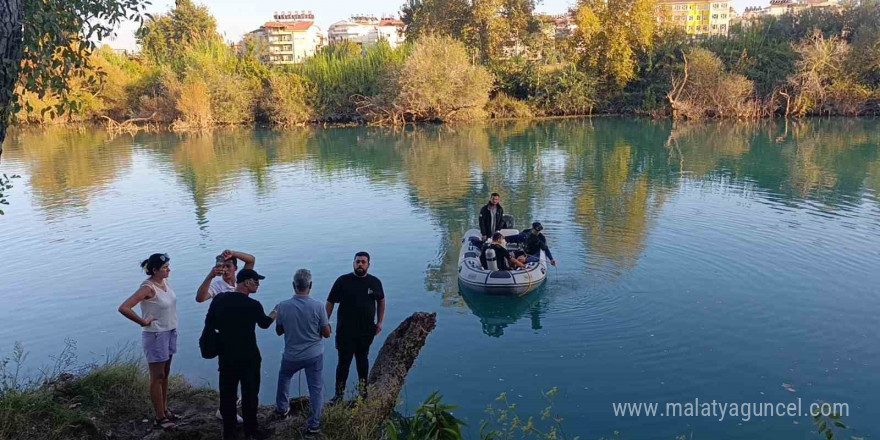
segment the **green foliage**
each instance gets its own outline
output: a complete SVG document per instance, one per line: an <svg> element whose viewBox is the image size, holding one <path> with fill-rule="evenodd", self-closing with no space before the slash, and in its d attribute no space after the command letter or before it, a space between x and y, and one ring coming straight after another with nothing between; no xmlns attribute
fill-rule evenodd
<svg viewBox="0 0 880 440"><path fill-rule="evenodd" d="M792 47L792 40L782 35L783 24L774 17L765 17L748 26L732 26L728 37L717 36L706 39L703 46L720 57L724 64L731 72L741 74L755 82L757 94L763 97L768 97L785 82L786 78L793 73L796 55Z"/></svg>
<svg viewBox="0 0 880 440"><path fill-rule="evenodd" d="M666 95L672 86L670 78L681 73L681 54L687 47L690 41L686 34L679 29L662 27L655 30L654 43L651 49L640 53L638 57L638 62L640 74L638 78L629 84L625 90L625 107L618 109L610 108L609 111L646 113L654 115L665 114L668 108Z"/></svg>
<svg viewBox="0 0 880 440"><path fill-rule="evenodd" d="M323 48L319 53L300 64L288 67L289 71L302 77L311 83L314 91L308 103L316 112L318 119L331 122L346 122L360 119L354 97L378 95L382 90L381 84L386 72L398 70L403 63L410 49L406 46L393 49L384 43L362 49L353 44L334 45Z"/></svg>
<svg viewBox="0 0 880 440"><path fill-rule="evenodd" d="M195 4L190 0L176 0L175 7L169 13L155 16L148 19L136 33L137 42L141 45L143 54L154 63L171 63L189 47L206 40L220 40L216 30L216 21L205 6Z"/></svg>
<svg viewBox="0 0 880 440"><path fill-rule="evenodd" d="M727 72L721 59L711 51L697 47L689 50L686 59L687 77L682 80L683 84L675 86L679 89L673 105L675 118L698 119L709 117L725 117L746 118L755 117L755 102L751 99L754 92L754 84L742 75Z"/></svg>
<svg viewBox="0 0 880 440"><path fill-rule="evenodd" d="M503 92L498 92L486 105L485 110L489 117L497 119L524 118L531 118L534 116L527 103L511 97Z"/></svg>
<svg viewBox="0 0 880 440"><path fill-rule="evenodd" d="M63 440L85 438L106 438L105 426L130 425L132 419L139 420L151 411L152 406L149 400L149 377L137 351L128 347L109 353L103 363L76 366L75 344L67 339L65 347L50 366L44 367L37 377L23 377L22 367L26 354L20 343L16 345L12 356L0 361L0 438L14 440ZM174 401L193 402L205 396L216 399L215 391L191 387L178 376L173 376L169 384L169 394Z"/></svg>
<svg viewBox="0 0 880 440"><path fill-rule="evenodd" d="M456 120L478 119L484 116L483 110L492 84L492 76L484 67L471 64L463 44L449 37L430 37L420 39L413 47L412 53L398 70L391 70L382 77L382 89L378 95L361 97L357 110L361 116L372 123L397 124L408 122L433 121L442 122Z"/></svg>
<svg viewBox="0 0 880 440"><path fill-rule="evenodd" d="M10 205L6 197L7 191L13 188L13 186L11 183L11 179L21 178L19 175L8 175L4 173L0 178L0 205ZM0 382L0 393L5 388L4 384ZM0 209L0 215L5 215L4 209ZM2 377L5 379L5 376Z"/></svg>
<svg viewBox="0 0 880 440"><path fill-rule="evenodd" d="M493 74L496 82L494 87L499 91L519 100L528 100L534 95L534 91L539 81L540 72L541 66L537 63L526 60L521 57L516 57L509 60L497 61L489 64L490 70Z"/></svg>
<svg viewBox="0 0 880 440"><path fill-rule="evenodd" d="M690 80L674 114L687 117L758 117L788 112L794 115L823 114L859 115L880 110L880 8L875 2L861 2L839 11L815 8L778 17L766 17L730 28L729 35L692 39L680 30L656 25L653 0L579 0L571 13L577 29L558 37L553 19L534 13L535 0L407 0L402 9L409 44L393 49L385 43L364 48L351 43L328 46L300 64L279 67L264 64L265 42L248 36L237 50L222 42L208 9L189 0L179 0L170 12L149 18L137 34L144 56L136 58L114 54L108 47L95 51L90 40L83 42L81 33L45 36L48 46L28 46L35 50L52 49L53 53L27 54L26 60L54 60L37 75L23 75L16 92L24 106L15 119L25 123L79 122L104 119L146 118L181 129L264 122L285 127L310 121L392 123L480 119L488 112L494 117L530 117L534 115L576 115L596 112L668 115L673 108L667 95L683 77L683 54L700 49L698 70L722 82L713 87ZM27 2L61 23L50 30L93 25L82 20L91 12L107 7L85 0L61 3ZM108 16L112 20L141 11L141 0L111 0L120 9ZM822 47L816 45L817 35L829 44L826 58L834 69L822 68ZM72 5L86 8L70 19L54 16ZM59 54L61 42L75 49ZM32 41L34 29L24 27ZM721 63L708 62L712 53Z"/></svg>
<svg viewBox="0 0 880 440"><path fill-rule="evenodd" d="M517 412L517 403L510 403L505 392L495 399L499 406L489 405L486 412L490 419L481 422L480 435L480 440L505 440L522 439L555 440L578 440L579 436L569 437L565 432L563 424L564 419L553 412L554 397L558 394L558 389L554 387L542 395L548 406L542 411L537 421L533 415L524 420Z"/></svg>
<svg viewBox="0 0 880 440"><path fill-rule="evenodd" d="M264 120L276 126L287 127L304 123L312 119L312 111L307 101L312 94L311 84L297 74L284 72L272 72L265 86L260 105Z"/></svg>
<svg viewBox="0 0 880 440"><path fill-rule="evenodd" d="M457 407L443 404L441 395L435 390L416 410L412 417L402 417L388 422L386 426L386 432L389 440L462 440L461 427L466 424L457 418L452 413Z"/></svg>
<svg viewBox="0 0 880 440"><path fill-rule="evenodd" d="M847 425L843 423L841 414L834 412L834 407L830 404L819 401L818 407L812 408L812 421L817 430L819 436L829 440L833 440L842 438L842 432L848 429ZM851 438L856 439L856 437Z"/></svg>
<svg viewBox="0 0 880 440"><path fill-rule="evenodd" d="M20 86L16 91L3 89L2 93L16 93L11 97L17 97L26 92L33 92L39 100L52 93L58 97L51 107L42 110L47 113L62 115L68 111L77 111L80 102L69 98L72 80L77 79L91 85L98 85L104 73L92 65L90 55L100 41L110 36L123 21L130 20L140 23L144 9L150 2L142 0L24 0L22 4L24 18L22 59L20 64L13 60L3 62L4 76L11 78L18 77ZM29 112L28 103L12 100L15 104L10 107L3 107L0 117L4 126L8 123L9 111L16 113L24 106Z"/></svg>
<svg viewBox="0 0 880 440"><path fill-rule="evenodd" d="M592 69L607 79L607 84L623 88L637 77L637 57L640 51L649 50L653 44L653 36L656 25L655 8L655 0L579 0L574 13L578 27L574 34L572 42L579 56L578 62L582 68Z"/></svg>
<svg viewBox="0 0 880 440"><path fill-rule="evenodd" d="M597 80L586 73L581 71L575 66L570 64L561 68L543 72L540 76L532 98L533 105L545 114L557 116L570 115L582 115L591 114L597 102Z"/></svg>
<svg viewBox="0 0 880 440"><path fill-rule="evenodd" d="M322 417L321 424L326 438L337 440L373 440L380 438L382 430L386 427L385 421L379 417L378 399L365 399L358 398L351 404L341 404L326 406ZM291 434L281 436L285 438L294 438Z"/></svg>
<svg viewBox="0 0 880 440"><path fill-rule="evenodd" d="M445 0L407 0L402 9L402 18L406 26L406 34L408 41L415 42L422 38L433 36L451 37L464 43L469 53L486 62L507 57L518 45L522 45L539 30L539 23L534 13L536 0Z"/></svg>

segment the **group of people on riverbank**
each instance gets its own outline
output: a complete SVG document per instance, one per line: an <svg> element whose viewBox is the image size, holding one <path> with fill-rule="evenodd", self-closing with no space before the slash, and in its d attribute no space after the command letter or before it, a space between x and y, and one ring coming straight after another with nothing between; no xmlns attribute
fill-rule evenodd
<svg viewBox="0 0 880 440"><path fill-rule="evenodd" d="M267 438L268 434L257 428L257 413L262 359L256 341L255 326L267 330L274 322L277 335L284 337L284 349L278 375L275 410L281 418L289 414L289 389L291 378L300 370L305 371L310 397L310 411L306 434L318 434L323 406L323 338L329 338L332 332L329 322L335 307L339 305L335 342L338 353L334 401L343 400L351 362L355 359L361 396L365 394L369 365L369 350L375 336L381 332L385 313L384 289L380 280L369 273L370 254L358 251L353 260L353 272L340 276L333 284L325 304L311 298L312 274L306 269L298 269L293 276L293 297L276 305L268 315L260 302L253 298L265 277L254 270L256 257L246 253L227 250L217 256L216 263L196 292L196 302L211 301L205 320L205 331L216 332L219 370L220 417L223 421L223 438L234 438L238 423L243 423L245 437L257 439ZM169 284L170 260L169 255L156 253L142 262L141 266L148 276L135 293L119 305L119 312L142 327L142 343L149 367L151 400L155 411L155 428L174 429L178 416L169 410L167 393L171 362L177 350L178 322L176 294ZM241 390L241 417L236 412L239 386ZM139 316L133 309L139 305L142 310ZM238 261L244 262L244 267L238 271Z"/></svg>
<svg viewBox="0 0 880 440"><path fill-rule="evenodd" d="M267 434L257 428L257 413L262 359L256 340L256 326L267 330L274 322L277 335L284 337L284 351L279 369L276 397L276 413L285 418L289 412L289 387L292 376L302 370L306 375L310 397L307 434L318 434L323 405L323 338L329 338L332 332L329 320L337 304L339 305L335 342L338 354L333 401L343 400L352 359L356 364L360 394L365 396L369 365L369 351L375 336L381 332L385 315L385 295L381 280L369 274L370 256L367 252L356 252L353 262L353 272L337 277L324 304L310 297L313 275L306 269L297 270L292 279L293 297L278 304L267 315L261 303L253 298L265 277L254 270L256 258L248 253L226 250L216 257L215 264L197 289L195 299L197 303L211 302L206 315L202 339L214 334L219 370L220 407L216 414L223 422L223 438L234 438L238 423L242 423L246 438L266 438ZM155 409L155 428L173 429L178 418L168 407L168 382L172 358L177 350L178 327L177 298L168 281L170 274L170 257L158 252L142 262L141 267L148 276L134 293L118 307L119 312L142 327L142 343L149 367L151 400ZM537 260L542 250L554 267L557 263L548 249L540 222L533 222L531 229L506 237L499 232L511 225L504 225L504 213L498 193L492 193L488 204L482 208L478 220L483 238L477 245L484 250L495 249L506 270ZM505 241L523 243L522 251L508 254ZM236 412L239 386L241 390L241 417ZM140 305L141 315L133 310Z"/></svg>

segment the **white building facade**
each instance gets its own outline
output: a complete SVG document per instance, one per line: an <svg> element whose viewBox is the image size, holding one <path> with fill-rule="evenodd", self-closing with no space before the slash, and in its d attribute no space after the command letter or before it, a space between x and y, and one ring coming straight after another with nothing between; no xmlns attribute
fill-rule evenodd
<svg viewBox="0 0 880 440"><path fill-rule="evenodd" d="M273 21L267 22L258 29L250 33L265 43L266 47L262 57L264 61L270 64L292 64L301 62L307 58L313 56L324 44L324 37L319 26L314 23L314 16L311 12L303 11L275 12Z"/></svg>
<svg viewBox="0 0 880 440"><path fill-rule="evenodd" d="M374 45L381 41L385 41L393 48L402 44L405 40L402 21L393 17L384 17L380 19L373 16L354 16L349 19L340 21L333 24L328 28L328 40L330 44L337 44L345 42L349 42L364 46Z"/></svg>

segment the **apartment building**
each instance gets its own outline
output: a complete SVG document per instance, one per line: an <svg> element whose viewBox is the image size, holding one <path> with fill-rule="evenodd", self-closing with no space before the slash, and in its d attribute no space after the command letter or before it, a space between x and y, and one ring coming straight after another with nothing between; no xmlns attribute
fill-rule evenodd
<svg viewBox="0 0 880 440"><path fill-rule="evenodd" d="M396 17L388 16L378 17L363 15L354 15L350 19L340 21L333 24L328 28L328 39L330 44L336 44L344 42L350 42L364 46L374 45L381 41L385 41L392 47L396 47L406 41L403 32L404 23Z"/></svg>
<svg viewBox="0 0 880 440"><path fill-rule="evenodd" d="M731 13L732 1L690 0L659 0L657 7L657 21L662 25L678 27L690 35L698 36L703 35L727 35L730 25L730 20L736 15Z"/></svg>
<svg viewBox="0 0 880 440"><path fill-rule="evenodd" d="M263 41L266 47L262 56L264 61L270 64L289 64L298 63L315 54L324 44L324 37L320 27L314 23L314 15L309 11L289 11L285 12L276 12L273 16L274 20L267 22L258 29L249 33L251 35Z"/></svg>
<svg viewBox="0 0 880 440"><path fill-rule="evenodd" d="M796 14L808 9L814 8L819 9L841 10L843 7L838 0L771 0L769 5L765 7L758 6L746 8L743 16L743 20L752 20L764 16L781 16L787 14Z"/></svg>

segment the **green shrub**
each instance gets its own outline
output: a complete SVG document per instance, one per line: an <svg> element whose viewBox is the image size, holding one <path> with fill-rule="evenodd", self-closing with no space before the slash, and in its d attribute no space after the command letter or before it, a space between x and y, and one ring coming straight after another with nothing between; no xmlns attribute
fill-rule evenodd
<svg viewBox="0 0 880 440"><path fill-rule="evenodd" d="M201 78L191 77L186 80L182 85L177 100L176 107L180 114L181 122L190 128L207 128L213 124L211 97L208 85Z"/></svg>
<svg viewBox="0 0 880 440"><path fill-rule="evenodd" d="M363 118L372 123L387 124L398 124L408 122L431 121L445 122L477 119L485 117L484 109L492 83L492 76L485 68L471 64L470 58L463 44L449 37L432 37L421 38L413 47L412 53L399 70L389 70L380 80L382 91L378 95L364 97L358 101L358 111Z"/></svg>
<svg viewBox="0 0 880 440"><path fill-rule="evenodd" d="M362 49L353 44L332 45L324 48L314 56L297 65L287 68L292 72L308 80L314 87L309 103L316 113L318 119L330 122L347 122L361 119L357 109L356 97L365 97L378 95L382 90L383 77L387 72L397 70L403 63L409 50L406 46L394 49L384 43Z"/></svg>
<svg viewBox="0 0 880 440"><path fill-rule="evenodd" d="M127 86L128 102L128 112L130 116L139 117L152 117L158 122L169 123L181 117L178 108L178 96L182 85L172 70L167 66L158 66L149 70L137 81Z"/></svg>
<svg viewBox="0 0 880 440"><path fill-rule="evenodd" d="M514 118L532 118L533 114L527 103L513 98L502 92L498 92L486 105L485 109L489 117L497 119Z"/></svg>
<svg viewBox="0 0 880 440"><path fill-rule="evenodd" d="M401 417L386 424L388 440L462 440L461 427L466 424L451 413L456 407L442 403L442 397L436 390L418 407L412 417Z"/></svg>
<svg viewBox="0 0 880 440"><path fill-rule="evenodd" d="M312 111L307 101L312 93L312 87L306 80L294 73L278 72L273 72L266 83L260 103L260 108L265 120L275 125L286 127L304 123L312 119Z"/></svg>
<svg viewBox="0 0 880 440"><path fill-rule="evenodd" d="M557 116L570 115L582 115L591 114L597 102L597 83L596 79L581 71L575 65L567 65L561 68L542 73L535 88L534 95L531 100L534 106L544 114Z"/></svg>

